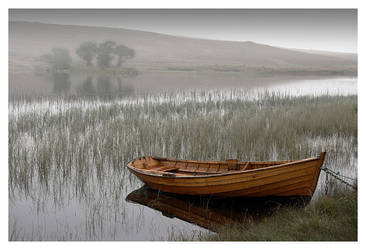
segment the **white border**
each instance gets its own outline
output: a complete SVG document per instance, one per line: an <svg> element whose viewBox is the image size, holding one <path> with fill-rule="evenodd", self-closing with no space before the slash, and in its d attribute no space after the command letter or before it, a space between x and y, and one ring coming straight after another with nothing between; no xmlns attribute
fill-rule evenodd
<svg viewBox="0 0 366 250"><path fill-rule="evenodd" d="M3 249L13 248L18 249L23 249L31 247L39 249L52 249L77 248L91 247L97 249L104 247L111 249L118 249L130 247L146 247L156 249L174 249L199 248L206 247L210 249L225 248L236 249L267 248L288 249L293 248L324 247L328 246L333 249L342 249L350 247L359 249L364 242L363 235L364 218L363 213L365 209L362 199L364 184L363 185L365 160L364 141L365 136L364 131L365 127L364 116L365 101L364 94L365 92L363 71L359 70L363 68L364 54L363 47L359 46L365 43L364 32L365 28L363 24L365 23L363 1L352 0L344 1L335 0L329 1L310 0L301 2L297 1L264 1L260 0L252 1L195 1L191 0L185 1L164 1L160 0L148 1L124 1L122 2L105 0L103 1L74 1L68 0L56 2L55 1L37 0L28 1L24 0L15 0L2 3L1 16L1 29L3 34L1 55L2 61L2 68L1 95L1 117L7 117L8 97L8 39L4 39L4 34L8 34L8 8L358 8L359 23L358 24L358 35L359 73L358 81L359 85L359 159L359 232L358 243L334 242L335 243L294 242L288 243L274 242L270 243L262 242L214 242L210 243L194 242L183 243L179 242L160 243L150 242L69 242L65 243L45 242L34 242L30 243L8 242L8 218L7 205L8 197L7 144L8 140L7 133L7 119L2 119L0 132L1 140L1 158L3 162L2 166L1 183L1 199L3 202L1 209L2 220L1 235Z"/></svg>

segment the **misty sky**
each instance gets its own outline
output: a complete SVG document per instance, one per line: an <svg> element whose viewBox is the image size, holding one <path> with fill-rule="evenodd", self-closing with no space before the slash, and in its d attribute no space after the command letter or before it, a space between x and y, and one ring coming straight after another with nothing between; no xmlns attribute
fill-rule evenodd
<svg viewBox="0 0 366 250"><path fill-rule="evenodd" d="M285 10L277 9L198 9L129 9L97 10L47 9L39 10L35 9L23 10L9 10L9 20L35 21L48 23L114 27L149 31L174 35L220 40L243 41L252 41L281 47L357 53L357 9L332 9L328 10L310 9L289 9Z"/></svg>

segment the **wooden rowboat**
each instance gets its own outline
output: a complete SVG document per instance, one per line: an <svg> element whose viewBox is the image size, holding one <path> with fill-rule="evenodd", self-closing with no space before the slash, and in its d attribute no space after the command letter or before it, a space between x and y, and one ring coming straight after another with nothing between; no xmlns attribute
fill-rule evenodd
<svg viewBox="0 0 366 250"><path fill-rule="evenodd" d="M189 195L206 195L228 197L235 197L244 196L253 197L276 196L312 196L315 190L318 180L320 172L326 153L322 152L319 157L308 158L300 160L268 161L242 162L235 160L228 160L220 162L212 161L200 161L173 159L150 156L138 158L127 163L128 169L147 185L153 189L171 193Z"/></svg>

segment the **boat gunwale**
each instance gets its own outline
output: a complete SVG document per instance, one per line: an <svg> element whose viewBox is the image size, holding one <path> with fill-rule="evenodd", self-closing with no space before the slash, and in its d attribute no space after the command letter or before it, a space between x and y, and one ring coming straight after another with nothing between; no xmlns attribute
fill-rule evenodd
<svg viewBox="0 0 366 250"><path fill-rule="evenodd" d="M129 161L126 166L131 170L142 174L148 176L164 178L173 179L180 179L203 178L208 178L224 176L241 174L246 173L259 172L288 166L295 165L312 161L317 161L321 160L321 156L317 156L319 157L315 157L298 160L291 161L283 164L275 165L262 168L253 169L245 170L235 170L231 172L221 173L215 173L204 175L183 175L185 176L179 175L163 175L164 171L158 173L154 172L150 172L137 168L132 165L135 160ZM272 162L270 161L257 161L259 162L254 161L250 161L250 163L259 163L257 164ZM204 162L198 161L193 161L196 163L209 164ZM227 162L221 162L222 165ZM169 161L166 157L164 160ZM280 162L278 161L272 161L275 162ZM170 161L175 161L174 159ZM184 162L184 160L180 160Z"/></svg>

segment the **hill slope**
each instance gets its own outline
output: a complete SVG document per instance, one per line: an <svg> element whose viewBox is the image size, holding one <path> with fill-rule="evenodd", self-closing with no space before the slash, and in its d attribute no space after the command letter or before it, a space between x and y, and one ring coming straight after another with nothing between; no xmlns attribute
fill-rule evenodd
<svg viewBox="0 0 366 250"><path fill-rule="evenodd" d="M186 67L202 67L222 65L228 65L237 67L258 68L269 68L273 70L293 69L300 70L318 69L335 70L350 70L356 74L357 64L357 54L345 55L341 53L321 53L281 48L250 42L240 42L220 41L172 36L149 32L124 29L50 24L23 22L9 22L9 60L15 64L20 61L14 58L32 58L48 52L55 47L69 48L72 53L83 41L92 41L101 42L107 40L112 40L125 45L135 50L136 57L128 63L138 68L179 66Z"/></svg>

